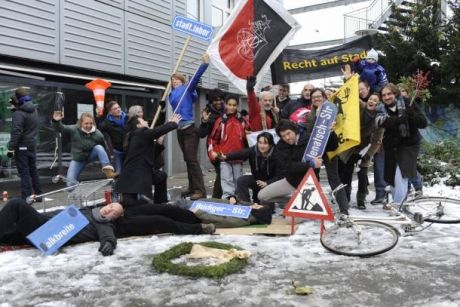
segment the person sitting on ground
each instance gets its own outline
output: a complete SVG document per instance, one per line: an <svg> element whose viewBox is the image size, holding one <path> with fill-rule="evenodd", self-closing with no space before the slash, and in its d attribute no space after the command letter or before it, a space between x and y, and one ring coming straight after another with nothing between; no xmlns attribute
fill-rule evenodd
<svg viewBox="0 0 460 307"><path fill-rule="evenodd" d="M128 117L126 113L122 111L120 106L118 102L114 101L107 102L106 108L108 111L106 118L99 123L98 127L105 137L109 148L109 152L113 154L115 172L119 174L121 170L124 158L123 146L123 142L125 131L125 127Z"/></svg>
<svg viewBox="0 0 460 307"><path fill-rule="evenodd" d="M103 135L96 127L93 115L89 113L83 113L78 121L76 125L66 125L62 124L63 114L60 110L53 113L53 126L56 131L70 135L72 160L68 169L66 183L68 187L77 184L81 173L88 163L98 160L102 166L102 170L107 177L108 178L113 178L117 176L112 165L110 163L105 147L105 141Z"/></svg>
<svg viewBox="0 0 460 307"><path fill-rule="evenodd" d="M125 151L126 155L123 170L115 184L114 192L118 193L133 194L137 197L137 194L142 194L151 199L153 198L152 192L153 176L152 168L155 166L155 145L154 140L171 131L178 127L178 123L181 119L180 115L174 114L166 124L150 129L148 127L148 123L143 119L139 117L134 117L130 118L127 124L127 132L125 138ZM166 177L164 181L156 185L155 194L156 201L161 203L167 201L167 190Z"/></svg>
<svg viewBox="0 0 460 307"><path fill-rule="evenodd" d="M63 210L57 210L44 213L40 213L36 210L23 199L11 199L0 212L0 243L12 245L28 244L26 237L53 217ZM100 245L99 250L103 256L107 256L112 255L117 245L117 240L115 234L115 230L114 221L120 218L123 214L123 208L120 203L112 203L106 206L93 208L87 207L78 210L88 219L89 223L65 244L76 244L91 241L99 241Z"/></svg>
<svg viewBox="0 0 460 307"><path fill-rule="evenodd" d="M207 137L207 145L210 141L210 135L214 126L215 121L225 113L224 99L225 97L224 93L219 89L213 89L208 95L208 102L201 114L201 123L198 129L198 134L201 139ZM222 198L222 192L220 172L220 159L216 159L210 162L214 167L216 174L212 194L212 198Z"/></svg>
<svg viewBox="0 0 460 307"><path fill-rule="evenodd" d="M208 155L212 162L216 160L223 154L226 154L240 150L246 147L246 132L248 129L249 125L238 111L238 98L235 96L228 96L225 103L226 113L221 117L217 119L209 138L210 143L208 143ZM220 163L221 179L221 184L223 193L222 198L227 199L235 193L236 183L237 179L242 175L242 160L233 160L230 162L223 161Z"/></svg>
<svg viewBox="0 0 460 307"><path fill-rule="evenodd" d="M246 83L248 100L249 116L249 121L251 128L252 132L275 128L279 120L279 108L273 106L274 97L272 92L266 91L261 92L259 96L259 102L257 99L254 89L256 82L256 78L253 76L248 76L247 79L247 85Z"/></svg>
<svg viewBox="0 0 460 307"><path fill-rule="evenodd" d="M261 132L257 137L257 144L249 148L223 155L220 158L225 161L240 160L244 160L249 159L251 174L240 176L237 180L235 195L229 198L230 203L235 203L239 201L246 202L251 202L250 195L250 190L252 190L252 203L260 204L258 196L259 191L268 185L280 179L276 174L277 166L275 158L275 145L273 135L267 132Z"/></svg>
<svg viewBox="0 0 460 307"><path fill-rule="evenodd" d="M268 185L259 191L258 196L262 204L273 202L286 202L300 183L307 172L309 168L319 168L322 163L321 157L316 157L312 160L302 162L309 136L304 133L300 135L297 125L288 120L283 119L275 130L280 138L275 147L276 153L275 157L277 168L277 174L281 179Z"/></svg>

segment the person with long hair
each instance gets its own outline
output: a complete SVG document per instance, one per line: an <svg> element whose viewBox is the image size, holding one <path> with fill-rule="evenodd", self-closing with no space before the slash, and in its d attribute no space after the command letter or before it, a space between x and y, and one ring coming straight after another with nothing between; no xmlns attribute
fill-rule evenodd
<svg viewBox="0 0 460 307"><path fill-rule="evenodd" d="M53 126L56 131L70 135L71 145L71 151L72 159L68 169L66 182L68 186L77 184L81 173L88 163L98 160L102 166L102 170L107 177L108 178L113 178L118 174L116 174L107 154L105 140L103 135L96 127L93 115L89 113L83 113L80 117L75 125L66 125L62 124L63 115L61 111L55 111L53 114Z"/></svg>
<svg viewBox="0 0 460 307"><path fill-rule="evenodd" d="M401 96L400 91L397 86L392 83L387 83L380 91L381 100L385 103L378 111L376 118L376 126L385 128L383 143L385 154L385 166L384 177L386 182L392 186L393 202L400 203L406 198L408 189L408 179L416 177L417 173L417 167L416 162L420 150L421 136L419 130L427 127L427 120L417 104L411 103L408 99Z"/></svg>

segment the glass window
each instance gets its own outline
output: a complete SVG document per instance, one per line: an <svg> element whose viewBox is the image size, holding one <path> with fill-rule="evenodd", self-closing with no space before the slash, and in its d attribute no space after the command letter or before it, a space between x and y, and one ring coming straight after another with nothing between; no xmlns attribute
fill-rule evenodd
<svg viewBox="0 0 460 307"><path fill-rule="evenodd" d="M214 27L218 27L222 26L225 21L229 16L233 8L234 2L233 0L213 0L212 3L212 24Z"/></svg>
<svg viewBox="0 0 460 307"><path fill-rule="evenodd" d="M200 20L200 6L199 4L200 0L187 0L187 17L192 18L198 20Z"/></svg>
<svg viewBox="0 0 460 307"><path fill-rule="evenodd" d="M126 106L128 111L131 106L137 105L142 106L144 115L144 119L150 122L152 121L154 116L154 112L156 112L159 101L159 99L157 99L150 97L133 96L127 95L126 98Z"/></svg>

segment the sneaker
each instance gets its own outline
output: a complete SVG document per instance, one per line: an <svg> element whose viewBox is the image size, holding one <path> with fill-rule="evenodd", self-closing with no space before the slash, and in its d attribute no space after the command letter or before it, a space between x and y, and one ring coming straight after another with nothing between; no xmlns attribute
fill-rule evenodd
<svg viewBox="0 0 460 307"><path fill-rule="evenodd" d="M383 207L381 207L385 210L393 210L393 206L392 208L391 204L383 204Z"/></svg>
<svg viewBox="0 0 460 307"><path fill-rule="evenodd" d="M358 201L357 206L357 208L361 210L365 210L366 208L364 201Z"/></svg>
<svg viewBox="0 0 460 307"><path fill-rule="evenodd" d="M191 195L190 196L190 200L196 200L206 198L206 194L205 196L204 194L200 192L196 192Z"/></svg>
<svg viewBox="0 0 460 307"><path fill-rule="evenodd" d="M102 166L102 171L106 176L109 179L114 178L119 175L114 171L114 169L111 165L107 165L103 167Z"/></svg>
<svg viewBox="0 0 460 307"><path fill-rule="evenodd" d="M423 196L423 190L422 188L420 189L416 189L414 193L414 198L418 198L422 196Z"/></svg>
<svg viewBox="0 0 460 307"><path fill-rule="evenodd" d="M383 203L385 198L384 196L379 197L375 196L377 197L373 200L371 202L372 205L376 205L381 204Z"/></svg>
<svg viewBox="0 0 460 307"><path fill-rule="evenodd" d="M202 230L204 234L214 234L216 230L216 228L214 224L210 223L208 224L201 224Z"/></svg>

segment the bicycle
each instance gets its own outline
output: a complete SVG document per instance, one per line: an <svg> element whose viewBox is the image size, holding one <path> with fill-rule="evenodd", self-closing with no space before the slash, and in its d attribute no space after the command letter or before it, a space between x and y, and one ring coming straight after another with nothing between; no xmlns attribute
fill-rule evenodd
<svg viewBox="0 0 460 307"><path fill-rule="evenodd" d="M341 216L335 220L334 225L327 228L324 222L322 223L320 237L321 244L328 250L337 254L349 256L368 257L384 253L390 250L396 246L399 240L399 236L422 231L430 226L434 223L456 223L460 222L460 201L452 199L440 197L422 197L405 201L398 205L398 210L394 205L389 205L388 198L389 191L387 191L386 204L390 207L392 216ZM331 200L334 202L336 192L346 186L342 185L331 192ZM402 233L391 224L400 224L403 231ZM425 222L432 222L428 225L421 225Z"/></svg>

